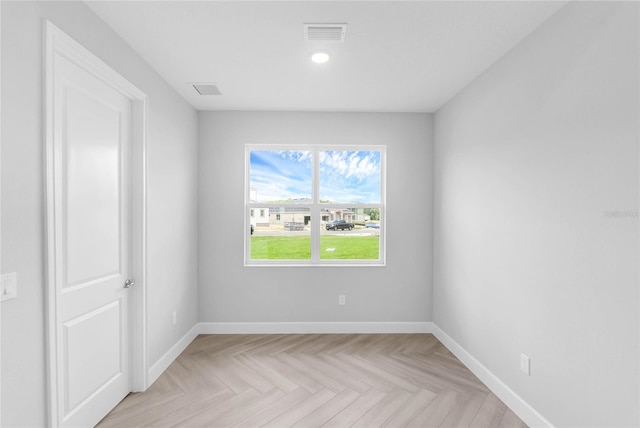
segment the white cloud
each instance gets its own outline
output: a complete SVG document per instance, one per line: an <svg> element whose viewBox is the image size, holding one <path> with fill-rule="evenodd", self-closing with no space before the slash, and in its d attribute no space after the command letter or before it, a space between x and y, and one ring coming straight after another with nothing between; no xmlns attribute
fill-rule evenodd
<svg viewBox="0 0 640 428"><path fill-rule="evenodd" d="M312 151L294 151L285 150L281 151L273 151L273 153L279 156L284 159L295 160L300 163L307 164L310 166L312 155Z"/></svg>
<svg viewBox="0 0 640 428"><path fill-rule="evenodd" d="M310 170L311 153L303 151L271 151L262 156L261 161L251 165L251 187L255 188L257 193L257 201L266 202L291 198L307 198L311 197Z"/></svg>
<svg viewBox="0 0 640 428"><path fill-rule="evenodd" d="M341 176L348 179L354 178L360 181L372 176L379 174L380 170L379 159L375 152L337 151L321 152L320 157L321 172L334 176Z"/></svg>
<svg viewBox="0 0 640 428"><path fill-rule="evenodd" d="M380 202L380 163L379 152L373 151L328 151L320 153L320 199L343 203L356 202L364 203L369 202Z"/></svg>

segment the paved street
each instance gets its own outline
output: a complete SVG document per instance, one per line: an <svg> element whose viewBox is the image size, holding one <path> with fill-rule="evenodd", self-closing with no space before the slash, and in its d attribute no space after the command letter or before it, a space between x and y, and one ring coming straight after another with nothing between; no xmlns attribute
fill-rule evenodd
<svg viewBox="0 0 640 428"><path fill-rule="evenodd" d="M337 236L341 235L346 236L375 236L379 235L379 229L367 228L357 228L350 231L346 230L333 231L321 230L321 235L332 235ZM271 236L275 235L280 236L291 236L310 235L310 230L300 231L289 231L273 229L271 230L255 228L253 236Z"/></svg>

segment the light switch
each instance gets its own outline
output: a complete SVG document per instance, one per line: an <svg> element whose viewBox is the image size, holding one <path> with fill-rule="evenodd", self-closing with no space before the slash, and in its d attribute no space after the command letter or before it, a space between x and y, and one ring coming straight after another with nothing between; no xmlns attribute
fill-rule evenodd
<svg viewBox="0 0 640 428"><path fill-rule="evenodd" d="M0 277L1 288L0 289L1 297L1 301L13 299L17 297L17 273L13 272L13 273L2 274Z"/></svg>
<svg viewBox="0 0 640 428"><path fill-rule="evenodd" d="M530 368L530 359L527 355L523 354L521 354L521 370L526 374L529 376L531 375Z"/></svg>

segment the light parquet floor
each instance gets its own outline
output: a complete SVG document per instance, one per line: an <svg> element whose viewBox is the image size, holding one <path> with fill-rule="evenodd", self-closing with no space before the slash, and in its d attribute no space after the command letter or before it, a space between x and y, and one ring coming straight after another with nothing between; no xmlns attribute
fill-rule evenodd
<svg viewBox="0 0 640 428"><path fill-rule="evenodd" d="M199 335L145 393L132 393L101 421L99 427L408 427L501 427L518 428L527 426L431 334L334 334L328 335Z"/></svg>

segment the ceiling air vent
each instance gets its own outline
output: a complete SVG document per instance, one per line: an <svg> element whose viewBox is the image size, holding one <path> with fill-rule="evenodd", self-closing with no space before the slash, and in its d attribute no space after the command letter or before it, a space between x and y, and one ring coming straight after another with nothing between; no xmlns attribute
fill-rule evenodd
<svg viewBox="0 0 640 428"><path fill-rule="evenodd" d="M211 83L195 83L197 84L192 84L193 88L197 91L199 95L222 95L222 94L216 85Z"/></svg>
<svg viewBox="0 0 640 428"><path fill-rule="evenodd" d="M343 23L341 24L304 24L304 34L305 40L309 41L342 42L344 41L347 23Z"/></svg>

